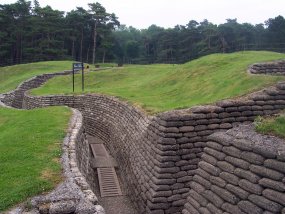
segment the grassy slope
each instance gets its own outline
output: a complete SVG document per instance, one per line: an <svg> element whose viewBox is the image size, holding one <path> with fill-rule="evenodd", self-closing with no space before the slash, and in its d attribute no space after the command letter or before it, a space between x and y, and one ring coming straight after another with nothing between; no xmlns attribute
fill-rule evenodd
<svg viewBox="0 0 285 214"><path fill-rule="evenodd" d="M0 93L7 92L15 88L22 82L36 75L44 73L59 72L57 71L69 70L71 69L72 63L71 61L51 61L49 62L41 62L28 64L24 64L12 66L4 67L0 67Z"/></svg>
<svg viewBox="0 0 285 214"><path fill-rule="evenodd" d="M183 108L201 104L211 103L226 98L243 95L271 84L279 80L284 79L284 77L279 77L256 75L248 75L247 70L248 66L256 62L261 62L279 59L284 59L285 55L271 52L241 52L230 54L215 54L198 59L182 65L167 65L129 66L121 68L114 68L108 71L102 71L94 73L90 73L86 75L86 92L93 92L107 94L117 96L128 100L142 107L151 113L155 113L172 109ZM64 77L58 77L51 80L41 88L33 90L33 94L37 95L46 94L72 94L71 77L66 76ZM76 93L80 93L81 89L81 76L77 74L76 81Z"/></svg>
<svg viewBox="0 0 285 214"><path fill-rule="evenodd" d="M285 113L282 114L276 117L263 117L265 118L260 117L255 120L256 130L261 133L264 134L269 134L277 136L285 139Z"/></svg>
<svg viewBox="0 0 285 214"><path fill-rule="evenodd" d="M71 112L68 108L62 107L52 107L52 108L24 111L2 108L0 108L0 184L0 212L32 196L51 189L61 180L61 170L59 162L60 150L60 145L65 133Z"/></svg>

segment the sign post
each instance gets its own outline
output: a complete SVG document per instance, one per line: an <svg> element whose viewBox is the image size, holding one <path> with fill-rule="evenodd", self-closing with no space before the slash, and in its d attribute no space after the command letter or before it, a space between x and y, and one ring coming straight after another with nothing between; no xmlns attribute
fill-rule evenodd
<svg viewBox="0 0 285 214"><path fill-rule="evenodd" d="M82 71L82 91L84 91L84 63L82 62L80 63L73 63L73 93L75 88L74 86L75 82L75 81L74 74L75 76L75 71L83 70Z"/></svg>
<svg viewBox="0 0 285 214"><path fill-rule="evenodd" d="M82 92L84 92L84 64L82 61L81 65L82 63Z"/></svg>

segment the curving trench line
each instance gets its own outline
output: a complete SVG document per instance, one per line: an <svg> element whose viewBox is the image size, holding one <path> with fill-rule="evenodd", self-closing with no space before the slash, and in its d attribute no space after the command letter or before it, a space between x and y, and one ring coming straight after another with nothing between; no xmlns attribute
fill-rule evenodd
<svg viewBox="0 0 285 214"><path fill-rule="evenodd" d="M46 195L37 196L31 199L32 210L27 211L24 204L4 213L14 214L31 213L29 214L46 213L61 213L104 214L106 214L102 206L98 205L98 199L91 189L85 178L80 171L77 165L76 152L76 144L83 135L82 118L82 114L77 110L72 108L72 116L69 122L69 127L62 144L62 150L61 163L65 180L51 192ZM13 107L7 105L0 101L0 107L11 108ZM4 99L4 96L0 94L0 99Z"/></svg>
<svg viewBox="0 0 285 214"><path fill-rule="evenodd" d="M190 189L189 183L195 175L209 135L218 131L232 129L236 124L251 122L258 115L268 115L276 113L285 108L285 83L280 81L277 85L236 100L225 100L211 106L194 107L190 109L169 111L159 114L153 117L147 116L139 110L113 97L93 94L91 95L71 96L60 95L37 97L30 96L27 91L33 88L38 87L51 78L58 75L70 75L70 70L59 73L39 75L24 82L13 91L0 96L0 104L21 109L27 109L55 105L64 105L74 108L69 131L64 141L62 163L65 169L66 181L53 192L46 196L35 197L32 201L35 213L104 213L102 207L96 204L102 204L107 214L118 213L141 213L164 214L187 213L187 207L183 210L184 206L187 202ZM129 195L132 201L127 197L118 196L107 200L99 197L97 174L94 168L95 161L89 141L103 141L108 151L116 160L119 166L118 175L125 195ZM255 64L248 69L252 74L285 75L285 61L280 62ZM22 213L20 208L13 213ZM132 208L132 202L136 209Z"/></svg>
<svg viewBox="0 0 285 214"><path fill-rule="evenodd" d="M65 181L62 183L54 190L48 194L35 197L31 199L31 202L33 209L29 211L25 211L27 209L23 204L7 212L10 214L33 213L59 213L98 214L110 214L114 213L119 214L133 214L137 213L130 200L126 195L123 186L121 186L123 194L114 197L100 197L100 193L98 183L98 176L92 178L93 188L91 188L82 172L82 166L78 166L77 148L76 144L82 144L83 147L89 148L88 141L96 141L100 140L89 135L88 138L83 126L83 119L82 114L77 110L71 107L72 113L73 113L69 123L69 128L63 142L62 147L63 153L61 159L61 164L63 169L63 173L65 177ZM24 93L36 85L41 85L49 79L55 76L66 75L70 75L72 71L65 71L56 73L39 75L21 83L15 90L5 94L0 94L0 107L20 109L24 109L22 106ZM85 163L90 167L90 160L88 159ZM86 156L91 154L88 150ZM81 158L81 165L84 164ZM8 96L12 94L12 99ZM119 177L121 183L122 183L120 175ZM101 205L102 205L106 208L104 209Z"/></svg>

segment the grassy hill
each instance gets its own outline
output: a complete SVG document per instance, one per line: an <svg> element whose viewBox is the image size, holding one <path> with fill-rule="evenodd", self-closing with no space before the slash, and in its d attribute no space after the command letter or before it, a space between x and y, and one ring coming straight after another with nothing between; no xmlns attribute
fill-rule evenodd
<svg viewBox="0 0 285 214"><path fill-rule="evenodd" d="M38 109L26 111L2 108L0 107L0 178L0 213L12 206L27 199L27 198L49 190L55 187L61 180L61 169L59 159L61 152L61 144L66 131L71 112L68 108L62 107L53 107L42 109Z"/></svg>
<svg viewBox="0 0 285 214"><path fill-rule="evenodd" d="M87 73L85 77L85 93L101 93L116 96L129 101L133 104L141 106L150 113L155 113L173 109L184 108L190 107L195 105L212 103L219 100L243 95L275 83L279 80L284 80L284 77L280 77L257 75L251 75L247 73L248 66L254 63L281 59L285 59L285 54L281 54L272 52L252 52L242 52L227 54L215 54L203 57L182 65L134 65L121 68L114 68L107 70ZM36 95L59 94L72 94L71 76L56 77L40 88L33 90L32 94ZM76 74L76 93L81 93L81 76Z"/></svg>
<svg viewBox="0 0 285 214"><path fill-rule="evenodd" d="M7 92L14 89L22 82L34 76L39 74L56 72L66 70L70 70L72 65L72 61L52 61L48 62L41 62L26 64L4 67L0 67L0 93Z"/></svg>

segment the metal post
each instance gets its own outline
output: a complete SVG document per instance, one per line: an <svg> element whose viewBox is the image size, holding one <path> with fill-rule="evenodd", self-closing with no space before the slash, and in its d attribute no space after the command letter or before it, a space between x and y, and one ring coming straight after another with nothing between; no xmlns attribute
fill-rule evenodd
<svg viewBox="0 0 285 214"><path fill-rule="evenodd" d="M82 61L82 92L84 92L84 64Z"/></svg>
<svg viewBox="0 0 285 214"><path fill-rule="evenodd" d="M73 66L73 76L72 74L73 78L73 93L75 88L74 86L75 84L75 76L74 78L75 73L74 68L74 64Z"/></svg>

